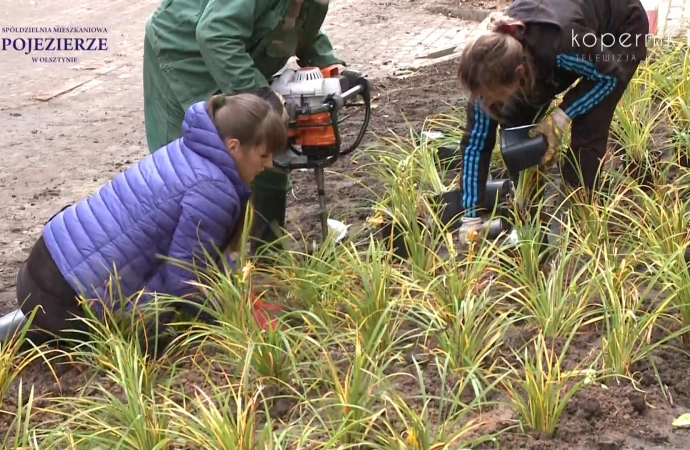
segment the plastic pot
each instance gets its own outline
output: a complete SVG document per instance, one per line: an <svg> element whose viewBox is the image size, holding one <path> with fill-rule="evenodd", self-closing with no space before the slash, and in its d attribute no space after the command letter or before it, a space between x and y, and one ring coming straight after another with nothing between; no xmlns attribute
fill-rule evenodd
<svg viewBox="0 0 690 450"><path fill-rule="evenodd" d="M529 136L530 131L537 126L533 124L524 126L508 128L500 130L500 152L505 165L512 177L527 169L538 165L545 154L548 148L547 140L543 135L539 135L533 138Z"/></svg>
<svg viewBox="0 0 690 450"><path fill-rule="evenodd" d="M462 162L461 151L460 147L444 146L440 146L437 150L438 155L439 159L440 169L445 171L452 170L458 170Z"/></svg>
<svg viewBox="0 0 690 450"><path fill-rule="evenodd" d="M464 208L461 189L444 192L434 198L434 203L440 206L440 210L439 215L441 223L448 226L451 231L456 229L461 225L460 221ZM498 180L491 180L486 184L485 199L483 208L489 211L494 211L499 215L507 218L506 199L513 193L511 181L503 178Z"/></svg>
<svg viewBox="0 0 690 450"><path fill-rule="evenodd" d="M439 220L445 227L446 225L451 232L461 226L461 221L464 209L462 198L462 192L459 188L454 190L445 192L439 195L434 198L434 204L439 205L440 209L439 214Z"/></svg>
<svg viewBox="0 0 690 450"><path fill-rule="evenodd" d="M513 227L503 218L499 217L492 220L489 224L486 230L486 239L493 240L499 237L501 233L506 232L512 231Z"/></svg>
<svg viewBox="0 0 690 450"><path fill-rule="evenodd" d="M462 159L462 155L460 141L456 139L452 139L443 145L440 145L437 149L437 154L439 158L440 166L440 170L456 170L461 165ZM425 142L447 139L447 138L443 132L430 130L432 131L425 131L420 133L419 145Z"/></svg>
<svg viewBox="0 0 690 450"><path fill-rule="evenodd" d="M380 226L378 233L380 237L388 246L388 250L392 251L397 256L403 259L407 258L410 256L407 250L405 240L405 231L402 225L398 223L386 222ZM420 227L424 226L423 222L418 217L417 222Z"/></svg>
<svg viewBox="0 0 690 450"><path fill-rule="evenodd" d="M510 180L506 179L499 179L497 180L490 180L486 185L484 208L490 211L492 211L498 207L505 204L508 196L512 194L512 185Z"/></svg>

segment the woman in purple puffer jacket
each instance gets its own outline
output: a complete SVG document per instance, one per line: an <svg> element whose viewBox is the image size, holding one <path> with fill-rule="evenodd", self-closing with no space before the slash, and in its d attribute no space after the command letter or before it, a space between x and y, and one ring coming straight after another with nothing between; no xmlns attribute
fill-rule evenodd
<svg viewBox="0 0 690 450"><path fill-rule="evenodd" d="M70 316L84 316L76 295L89 299L96 314L103 314L103 308L129 310L133 304L122 303L120 298L130 298L143 291L144 297L159 293L180 297L194 295L195 288L187 282L196 280L194 274L170 259L203 267L205 255L215 257L214 263L222 263L221 252L237 246L244 222L244 213L250 194L249 184L259 172L272 166L273 152L285 147L287 130L276 106L255 95L243 94L232 96L219 96L192 105L185 114L182 136L116 176L88 198L67 207L50 219L19 272L17 282L17 297L22 311L26 316L39 305L31 327L60 337L75 326ZM33 330L30 335L35 342L37 336ZM118 293L117 298L110 298L109 293ZM147 299L138 297L137 304Z"/></svg>

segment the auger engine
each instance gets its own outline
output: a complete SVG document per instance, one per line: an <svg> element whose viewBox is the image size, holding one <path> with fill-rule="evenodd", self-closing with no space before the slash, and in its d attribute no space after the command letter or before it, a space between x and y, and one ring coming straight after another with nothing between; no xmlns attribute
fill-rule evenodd
<svg viewBox="0 0 690 450"><path fill-rule="evenodd" d="M274 166L289 171L297 169L313 169L315 174L320 210L322 234L324 239L328 236L328 214L326 210L324 169L336 162L341 155L347 155L359 146L367 129L371 114L371 85L367 75L348 69L339 74L336 65L322 69L309 67L296 70L288 68L272 81L271 88L284 97L286 110L289 116L288 129L289 144L287 149L274 157ZM364 122L354 143L345 149L341 148L340 117L343 108L363 105L365 110ZM362 97L363 103L354 103L354 99Z"/></svg>

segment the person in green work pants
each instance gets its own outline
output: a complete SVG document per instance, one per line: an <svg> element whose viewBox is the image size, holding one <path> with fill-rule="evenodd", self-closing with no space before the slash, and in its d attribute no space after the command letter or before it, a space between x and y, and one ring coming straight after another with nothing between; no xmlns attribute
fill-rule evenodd
<svg viewBox="0 0 690 450"><path fill-rule="evenodd" d="M190 105L219 93L230 94L253 92L275 102L278 96L269 88L270 78L285 66L289 58L296 55L299 65L323 68L333 65L345 66L345 62L336 57L329 39L321 29L328 10L328 0L164 0L146 22L144 48L143 77L145 124L147 143L151 153L180 137L184 113ZM253 243L274 243L277 238L272 223L284 228L287 194L291 188L289 174L274 168L263 172L255 178L252 188L254 207L254 225L250 233Z"/></svg>

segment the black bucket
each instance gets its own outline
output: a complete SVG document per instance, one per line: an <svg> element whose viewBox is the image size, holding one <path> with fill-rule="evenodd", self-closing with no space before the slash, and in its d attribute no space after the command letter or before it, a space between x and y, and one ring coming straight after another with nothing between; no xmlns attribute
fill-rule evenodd
<svg viewBox="0 0 690 450"><path fill-rule="evenodd" d="M505 204L508 196L512 194L512 188L510 180L504 179L497 180L490 180L486 185L484 208L489 211L491 211Z"/></svg>
<svg viewBox="0 0 690 450"><path fill-rule="evenodd" d="M527 169L538 165L548 149L548 144L545 136L539 135L533 138L529 136L530 131L537 126L533 124L524 126L501 129L500 136L500 150L502 158L507 169L513 177Z"/></svg>
<svg viewBox="0 0 690 450"><path fill-rule="evenodd" d="M449 225L449 229L452 231L462 226L460 222L464 208L461 189L457 189L440 194L434 200L436 205L441 206L439 217L442 224ZM500 180L489 180L486 185L485 201L483 206L486 210L491 212L496 211L498 215L507 217L505 210L507 197L512 193L512 186L510 180L504 179Z"/></svg>
<svg viewBox="0 0 690 450"><path fill-rule="evenodd" d="M461 165L462 159L462 155L460 143L459 139L448 139L445 134L439 131L430 130L430 131L421 132L419 142L420 146L425 141L427 142L439 140L447 140L437 148L437 153L440 165L440 169L445 170L456 170Z"/></svg>
<svg viewBox="0 0 690 450"><path fill-rule="evenodd" d="M439 216L441 223L451 231L455 230L461 226L461 220L464 209L462 198L462 192L459 188L454 190L445 192L434 198L434 203L440 207Z"/></svg>
<svg viewBox="0 0 690 450"><path fill-rule="evenodd" d="M508 221L501 217L492 220L489 224L486 230L486 239L493 240L499 237L502 232L508 233L512 230L512 226Z"/></svg>
<svg viewBox="0 0 690 450"><path fill-rule="evenodd" d="M461 150L459 146L441 146L437 149L437 153L439 158L439 164L441 170L449 171L458 170L462 163Z"/></svg>
<svg viewBox="0 0 690 450"><path fill-rule="evenodd" d="M388 250L392 251L397 256L403 259L407 258L410 256L405 244L405 231L402 225L398 223L386 222L380 226L377 233L384 242L386 242ZM417 218L417 222L420 227L424 226L421 220Z"/></svg>

